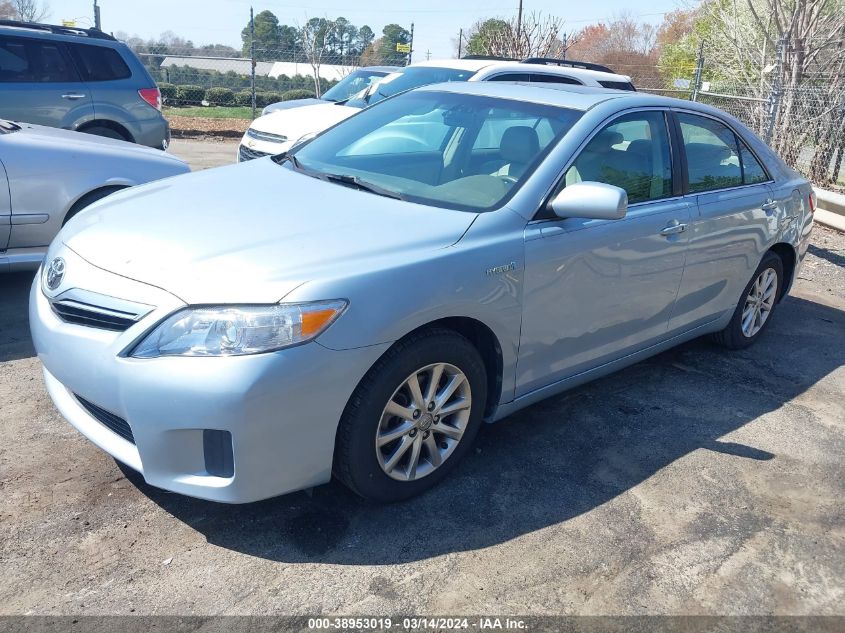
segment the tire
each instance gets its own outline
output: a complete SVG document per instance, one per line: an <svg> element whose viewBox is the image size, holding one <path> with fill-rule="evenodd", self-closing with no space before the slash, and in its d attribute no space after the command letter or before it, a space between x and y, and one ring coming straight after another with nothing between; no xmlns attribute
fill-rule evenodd
<svg viewBox="0 0 845 633"><path fill-rule="evenodd" d="M729 349L743 349L756 342L768 326L774 313L783 288L783 263L779 256L772 252L767 252L748 284L744 289L731 320L727 327L718 333L713 334L713 340L720 345ZM770 301L764 301L762 305L751 312L751 327L743 328L743 314L746 308L754 305L752 294L757 292L755 287L759 279L766 298L770 296ZM775 276L772 286L766 282L771 278L766 276L772 272ZM766 305L770 306L763 317ZM758 321L762 316L762 324Z"/></svg>
<svg viewBox="0 0 845 633"><path fill-rule="evenodd" d="M90 134L112 139L124 141L130 141L130 139L124 134L109 127L95 125L81 130L84 133Z"/></svg>
<svg viewBox="0 0 845 633"><path fill-rule="evenodd" d="M61 226L63 226L75 215L97 201L124 188L119 186L106 187L90 192L79 199L71 208L66 215Z"/></svg>
<svg viewBox="0 0 845 633"><path fill-rule="evenodd" d="M352 395L339 424L335 446L334 475L356 493L369 500L387 503L409 498L430 489L445 478L471 447L481 425L487 396L487 378L484 363L478 351L469 340L452 330L433 328L412 335L394 345L367 373ZM444 411L455 411L438 415L440 408L416 408L410 384L414 375L424 402L428 402L429 388L435 374L440 376L436 393ZM389 402L403 411L408 415L398 416L386 411ZM401 457L390 464L400 447L405 447ZM454 383L455 389L451 396L446 386ZM378 446L377 434L381 434L383 446ZM415 469L410 466L415 454L417 458ZM397 439L388 440L392 433Z"/></svg>

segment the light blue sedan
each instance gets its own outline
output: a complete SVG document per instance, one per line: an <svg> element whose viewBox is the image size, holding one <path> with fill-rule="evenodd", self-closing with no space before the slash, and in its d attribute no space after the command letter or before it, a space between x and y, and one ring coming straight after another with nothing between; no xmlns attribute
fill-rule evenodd
<svg viewBox="0 0 845 633"><path fill-rule="evenodd" d="M798 271L813 222L812 187L737 120L704 105L636 93L582 88L480 82L441 84L398 95L362 112L285 155L166 180L112 195L69 222L53 243L31 293L30 322L48 390L60 412L91 441L163 489L222 502L248 502L328 482L332 474L365 498L391 502L420 493L445 478L469 449L482 422L499 420L521 408L706 333L731 349L746 347L762 336Z"/></svg>

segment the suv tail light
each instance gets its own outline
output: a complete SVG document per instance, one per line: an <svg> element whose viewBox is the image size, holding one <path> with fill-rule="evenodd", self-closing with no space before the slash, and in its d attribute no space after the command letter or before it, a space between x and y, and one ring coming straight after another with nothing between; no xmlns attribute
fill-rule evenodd
<svg viewBox="0 0 845 633"><path fill-rule="evenodd" d="M161 93L158 88L146 88L138 91L139 95L146 103L160 111L162 106Z"/></svg>

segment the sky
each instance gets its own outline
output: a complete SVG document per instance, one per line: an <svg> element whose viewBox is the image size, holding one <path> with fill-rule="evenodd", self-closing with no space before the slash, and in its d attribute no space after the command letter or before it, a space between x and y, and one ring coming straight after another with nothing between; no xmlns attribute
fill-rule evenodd
<svg viewBox="0 0 845 633"><path fill-rule="evenodd" d="M99 0L103 30L110 33L120 31L145 38L154 37L168 30L193 41L195 45L217 43L241 47L240 32L248 22L250 5L258 12L265 9L273 11L282 23L298 25L313 17L345 17L358 27L368 24L379 36L384 25L395 22L407 28L414 22L414 61L424 60L429 53L432 59L454 56L459 28L469 29L477 20L492 17L511 17L516 15L518 0L427 0L411 3L398 0L318 0L305 2L288 0ZM660 23L663 14L686 4L683 0L651 0L647 3L622 0L600 0L568 2L550 0L540 1L524 0L523 11L548 13L565 18L565 30L574 32L589 24L607 19L625 10L643 21ZM79 26L88 26L93 24L93 0L47 0L50 12L48 21L59 24L63 20L76 19Z"/></svg>

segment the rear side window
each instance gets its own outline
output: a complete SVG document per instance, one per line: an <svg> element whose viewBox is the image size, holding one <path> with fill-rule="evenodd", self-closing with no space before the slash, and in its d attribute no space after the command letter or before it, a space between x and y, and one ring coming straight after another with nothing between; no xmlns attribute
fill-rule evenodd
<svg viewBox="0 0 845 633"><path fill-rule="evenodd" d="M69 48L76 64L84 80L90 82L108 81L124 79L131 77L131 71L119 53L114 49L105 47L81 44L70 44Z"/></svg>
<svg viewBox="0 0 845 633"><path fill-rule="evenodd" d="M59 45L46 41L32 39L0 37L0 83L53 83L79 81L77 76Z"/></svg>
<svg viewBox="0 0 845 633"><path fill-rule="evenodd" d="M530 73L506 73L489 78L489 81L512 82L549 83L576 85L583 85L582 83L570 77L554 74Z"/></svg>
<svg viewBox="0 0 845 633"><path fill-rule="evenodd" d="M678 114L687 159L689 186L690 192L702 192L738 186L743 184L742 172L737 141L733 131L723 124L713 119L682 113Z"/></svg>
<svg viewBox="0 0 845 633"><path fill-rule="evenodd" d="M599 83L602 87L610 89L622 90L629 91L636 91L633 85L629 82L613 81L600 80Z"/></svg>
<svg viewBox="0 0 845 633"><path fill-rule="evenodd" d="M768 174L754 155L745 144L744 142L740 140L740 154L743 171L743 180L744 184L754 184L768 181L770 178Z"/></svg>

